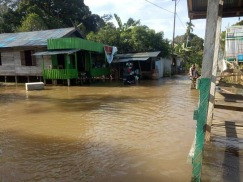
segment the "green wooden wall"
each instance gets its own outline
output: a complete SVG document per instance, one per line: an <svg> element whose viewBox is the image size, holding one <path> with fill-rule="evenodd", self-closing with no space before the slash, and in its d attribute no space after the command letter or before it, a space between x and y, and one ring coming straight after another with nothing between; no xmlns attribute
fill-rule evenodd
<svg viewBox="0 0 243 182"><path fill-rule="evenodd" d="M96 52L100 53L104 53L104 44L98 43L91 41L79 38L72 37L70 38L64 38L52 39L48 39L48 47L47 45L48 50L59 49L78 49L83 50Z"/></svg>

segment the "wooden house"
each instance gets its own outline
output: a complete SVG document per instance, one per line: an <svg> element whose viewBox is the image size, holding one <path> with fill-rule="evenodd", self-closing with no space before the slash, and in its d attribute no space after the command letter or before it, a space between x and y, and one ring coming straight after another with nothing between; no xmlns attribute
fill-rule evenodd
<svg viewBox="0 0 243 182"><path fill-rule="evenodd" d="M79 30L72 28L63 28L59 29L49 30L28 32L12 33L6 33L0 34L0 81L18 81L18 79L25 81L35 80L38 79L40 80L42 76L42 60L39 58L32 55L36 52L43 51L47 50L47 40L51 38L76 37L83 38L83 37ZM50 57L46 57L46 62L51 62Z"/></svg>
<svg viewBox="0 0 243 182"><path fill-rule="evenodd" d="M42 58L42 62L43 72L42 72L44 80L67 80L69 86L71 80L74 79L76 80L84 76L89 79L109 75L110 71L109 65L106 60L106 55L104 49L105 44L98 43L80 38L74 37L67 38L49 39L48 38L47 51L35 53L34 55L38 58ZM51 57L50 61L45 57Z"/></svg>
<svg viewBox="0 0 243 182"><path fill-rule="evenodd" d="M87 40L86 41L79 30L74 28L62 28L60 29L30 32L12 33L8 33L0 34L0 81L14 81L31 82L29 81L51 80L55 83L59 80L67 80L69 85L71 79L77 79L85 75L86 78L92 78L109 75L110 73L109 65L106 60L106 55L104 49L105 45Z"/></svg>

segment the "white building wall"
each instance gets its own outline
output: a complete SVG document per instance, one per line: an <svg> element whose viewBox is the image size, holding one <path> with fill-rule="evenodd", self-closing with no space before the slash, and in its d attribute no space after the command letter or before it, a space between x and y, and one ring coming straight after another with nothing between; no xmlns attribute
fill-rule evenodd
<svg viewBox="0 0 243 182"><path fill-rule="evenodd" d="M171 75L171 66L172 62L171 64L171 59L167 58L162 58L162 59L164 63L164 74L163 72L164 76L168 76Z"/></svg>
<svg viewBox="0 0 243 182"><path fill-rule="evenodd" d="M161 59L155 62L155 66L158 71L158 78L162 78L164 74L164 61Z"/></svg>

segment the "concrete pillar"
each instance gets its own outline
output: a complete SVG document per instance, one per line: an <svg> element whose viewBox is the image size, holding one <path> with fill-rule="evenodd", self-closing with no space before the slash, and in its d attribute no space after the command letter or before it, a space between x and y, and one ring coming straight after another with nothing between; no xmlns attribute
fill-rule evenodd
<svg viewBox="0 0 243 182"><path fill-rule="evenodd" d="M7 76L4 76L5 82L6 84L7 80Z"/></svg>
<svg viewBox="0 0 243 182"><path fill-rule="evenodd" d="M208 111L207 120L207 128L205 136L206 141L210 141L211 125L212 125L213 113L215 97L216 80L217 72L218 58L220 43L220 37L222 20L223 4L223 0L217 0L213 1L209 0L208 3L207 21L206 30L205 41L204 46L205 46L204 50L204 54L202 66L202 77L205 78L210 78L211 80L210 92L209 99Z"/></svg>
<svg viewBox="0 0 243 182"><path fill-rule="evenodd" d="M208 0L207 11L206 31L205 36L204 49L202 67L202 75L199 81L199 89L200 93L199 98L199 103L198 110L194 111L194 116L197 120L195 147L193 159L192 181L201 181L201 172L203 157L203 152L205 140L209 140L210 136L214 104L215 88L217 68L218 56L220 40L221 24L222 20L223 0Z"/></svg>

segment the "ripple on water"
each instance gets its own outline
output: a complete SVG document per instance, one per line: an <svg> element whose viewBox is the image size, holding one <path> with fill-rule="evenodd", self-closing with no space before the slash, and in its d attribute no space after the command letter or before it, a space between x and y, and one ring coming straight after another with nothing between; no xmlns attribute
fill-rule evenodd
<svg viewBox="0 0 243 182"><path fill-rule="evenodd" d="M0 102L5 104L0 107L1 115L0 137L4 140L0 140L0 179L4 181L36 181L40 180L47 181L120 181L189 181L191 174L191 166L185 162L194 136L195 123L192 119L192 112L197 104L197 92L189 89L189 81L182 77L175 79L167 79L160 81L144 81L139 86L125 87L92 86L88 87L49 87L46 91L25 93L22 88L9 88L4 90L0 89Z"/></svg>

